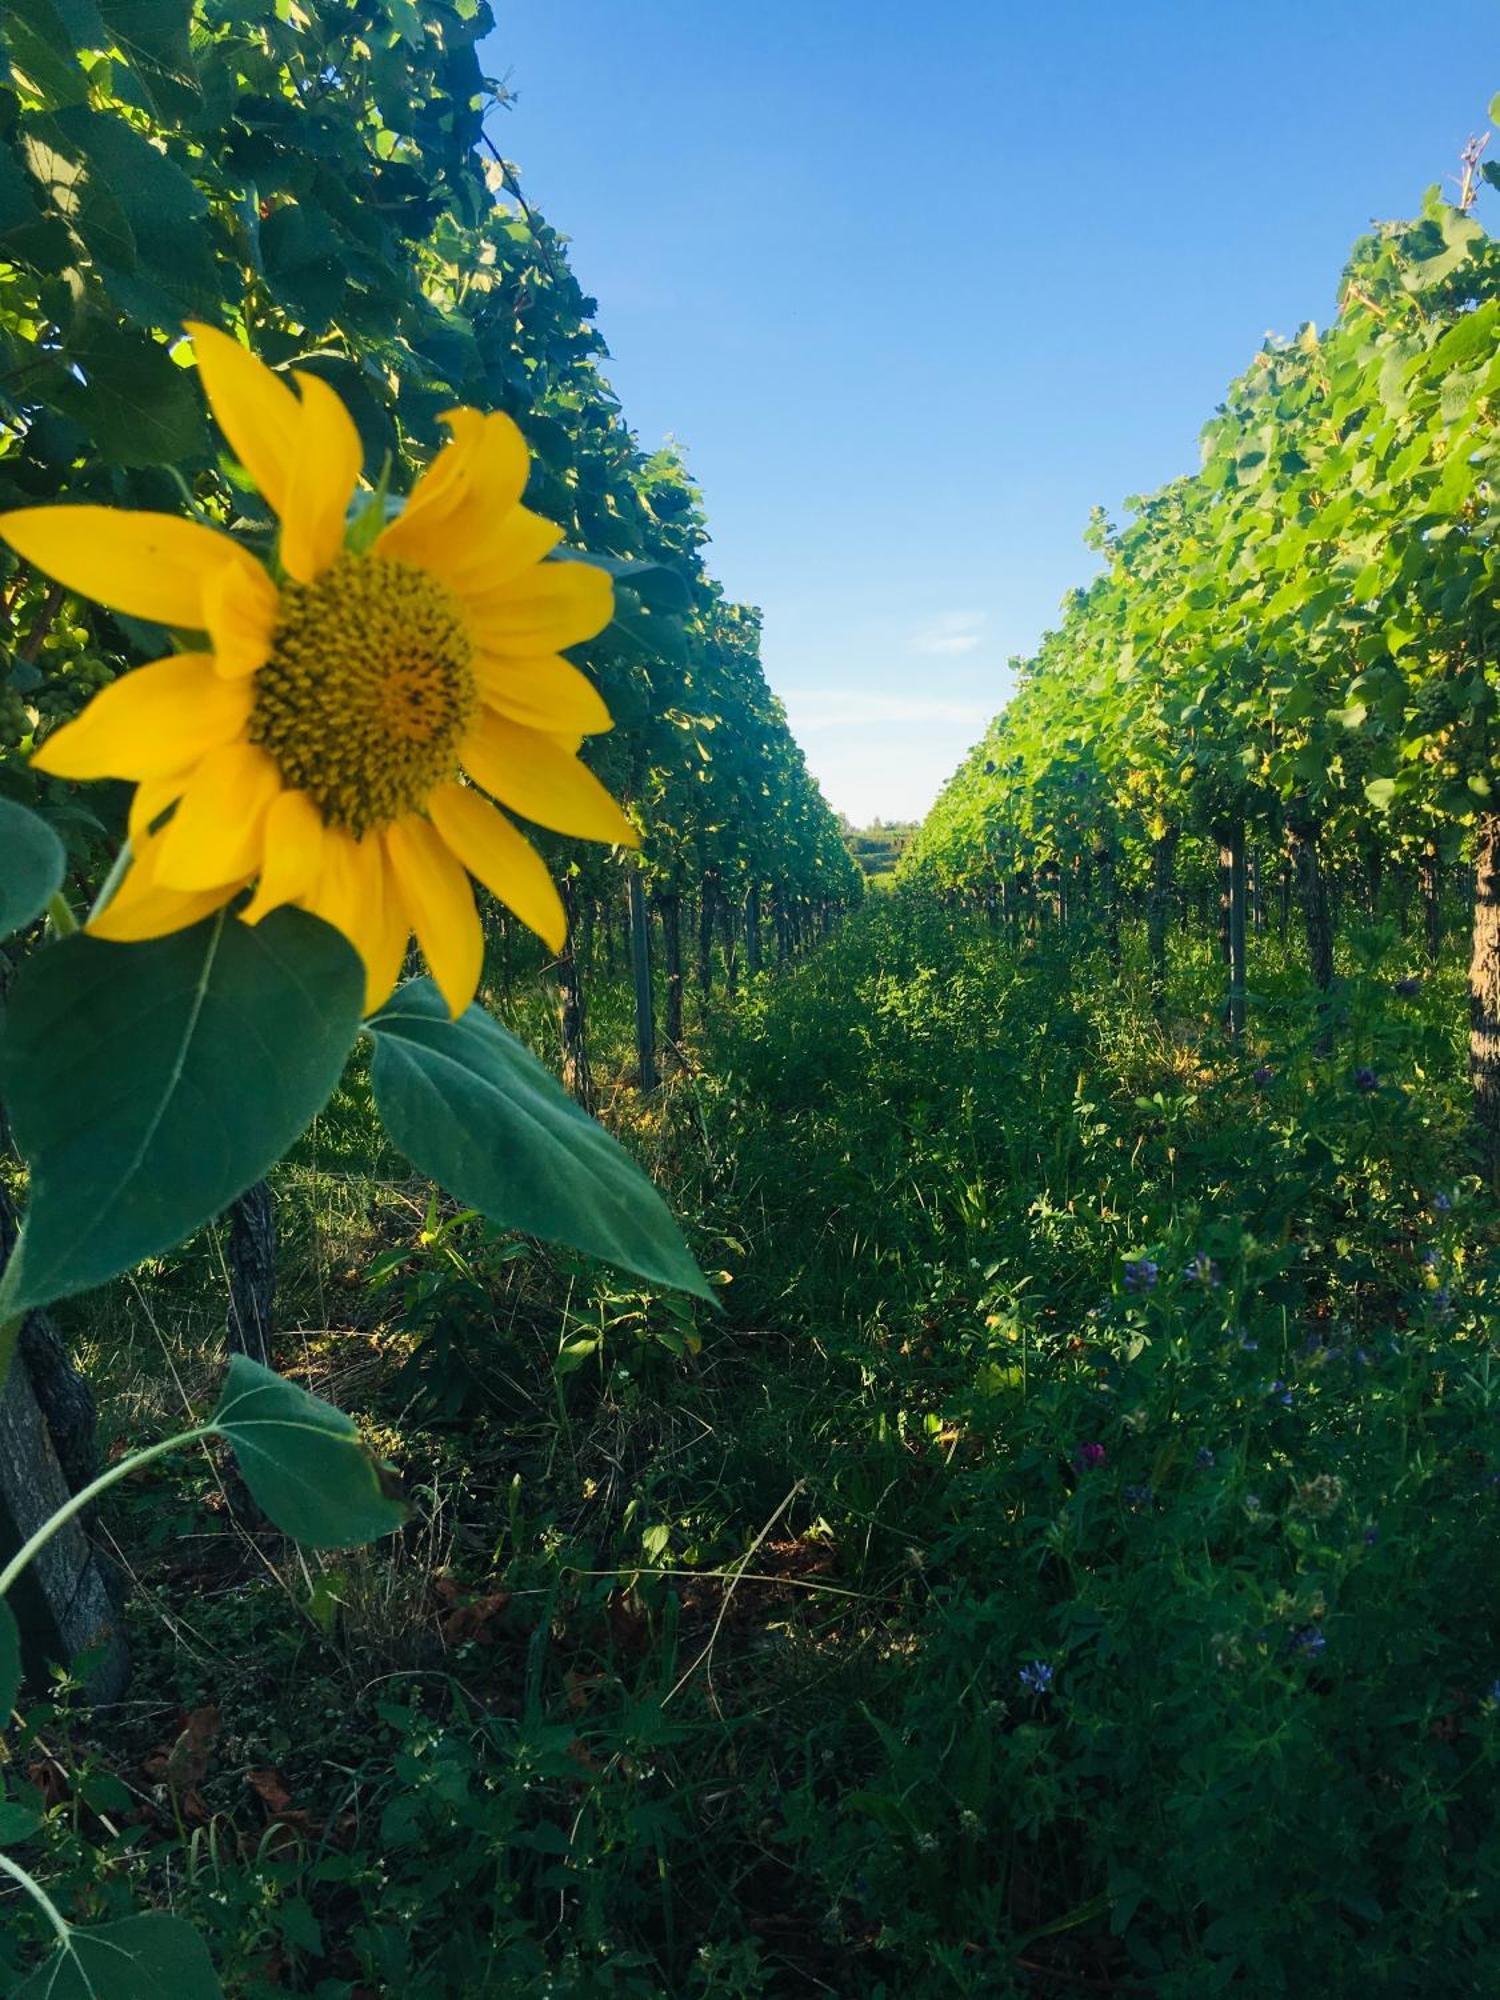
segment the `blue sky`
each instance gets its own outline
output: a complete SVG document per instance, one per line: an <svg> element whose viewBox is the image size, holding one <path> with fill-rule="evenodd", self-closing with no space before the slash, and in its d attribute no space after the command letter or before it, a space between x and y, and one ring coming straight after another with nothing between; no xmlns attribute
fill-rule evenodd
<svg viewBox="0 0 1500 2000"><path fill-rule="evenodd" d="M1092 504L1111 509L1196 463L1198 429L1266 332L1330 317L1345 249L1372 217L1412 212L1427 184L1455 176L1457 155L1500 85L1500 11L1491 0L1217 0L924 0L496 0L500 26L484 54L518 99L492 126L530 197L567 236L580 282L598 298L613 382L643 443L676 437L706 494L714 569L734 596L764 607L766 668L831 802L857 819L919 815L1006 696L1008 657L1029 652L1091 560L1080 539Z"/></svg>

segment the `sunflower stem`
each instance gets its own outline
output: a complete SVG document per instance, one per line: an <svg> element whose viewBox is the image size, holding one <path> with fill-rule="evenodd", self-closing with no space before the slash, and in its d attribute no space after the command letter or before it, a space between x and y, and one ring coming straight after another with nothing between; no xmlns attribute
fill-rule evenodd
<svg viewBox="0 0 1500 2000"><path fill-rule="evenodd" d="M211 1422L172 1436L121 1459L81 1489L43 1522L0 1573L0 1598L4 1598L17 1577L50 1538L105 1491L126 1476L170 1452L215 1434L215 1426Z"/></svg>
<svg viewBox="0 0 1500 2000"><path fill-rule="evenodd" d="M0 1852L0 1872L12 1878L40 1909L63 1946L68 1948L71 1940L72 1928L46 1893L29 1873L6 1855Z"/></svg>
<svg viewBox="0 0 1500 2000"><path fill-rule="evenodd" d="M127 838L123 843L109 870L89 912L86 924L93 921L108 904L117 890L133 859L132 842Z"/></svg>

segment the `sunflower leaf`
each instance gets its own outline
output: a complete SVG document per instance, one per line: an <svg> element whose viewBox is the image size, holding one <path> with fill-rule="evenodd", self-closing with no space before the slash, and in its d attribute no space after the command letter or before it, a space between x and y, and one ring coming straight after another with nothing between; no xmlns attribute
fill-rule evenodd
<svg viewBox="0 0 1500 2000"><path fill-rule="evenodd" d="M240 1470L254 1499L277 1526L300 1543L321 1548L348 1547L390 1534L402 1526L407 1511L391 1493L384 1469L360 1438L354 1422L340 1410L243 1355L233 1356L212 1421L219 1434L234 1446Z"/></svg>
<svg viewBox="0 0 1500 2000"><path fill-rule="evenodd" d="M454 1021L430 979L408 982L368 1024L374 1044L371 1080L377 1107L392 1140L419 1170L500 1226L560 1242L665 1286L713 1297L656 1187L611 1136L580 1109L525 1047L476 1005Z"/></svg>
<svg viewBox="0 0 1500 2000"><path fill-rule="evenodd" d="M4 867L0 874L0 939L32 922L46 908L48 901L61 885L65 870L65 852L55 833L37 815L10 800L0 799L0 852L4 857Z"/></svg>
<svg viewBox="0 0 1500 2000"><path fill-rule="evenodd" d="M28 1979L12 1990L14 2000L132 2000L221 2000L221 1989L203 1939L187 1922L160 1912L149 1912L85 1929L73 1929Z"/></svg>
<svg viewBox="0 0 1500 2000"><path fill-rule="evenodd" d="M89 1288L178 1243L265 1174L324 1104L337 1082L358 1027L364 986L360 959L341 935L304 913L286 908L252 928L222 912L190 929L144 944L115 944L78 934L31 957L13 985L0 1051L0 1091L31 1174L31 1199L22 1234L0 1283L0 1326L33 1307Z"/></svg>

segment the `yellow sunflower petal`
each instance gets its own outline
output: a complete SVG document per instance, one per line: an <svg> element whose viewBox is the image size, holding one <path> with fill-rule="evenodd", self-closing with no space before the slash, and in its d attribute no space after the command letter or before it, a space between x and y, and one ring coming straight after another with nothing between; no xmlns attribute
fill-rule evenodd
<svg viewBox="0 0 1500 2000"><path fill-rule="evenodd" d="M290 385L235 339L216 328L190 320L186 328L192 339L200 377L211 409L234 454L275 511L281 514L296 462L300 416L297 398Z"/></svg>
<svg viewBox="0 0 1500 2000"><path fill-rule="evenodd" d="M272 802L265 819L260 877L254 897L241 914L245 922L256 923L279 906L300 901L317 880L324 839L324 821L310 797L302 791L283 791Z"/></svg>
<svg viewBox="0 0 1500 2000"><path fill-rule="evenodd" d="M135 858L107 907L86 925L90 934L114 942L137 942L164 936L197 922L230 900L243 884L230 883L204 891L184 893L161 886L155 875L160 840L154 840Z"/></svg>
<svg viewBox="0 0 1500 2000"><path fill-rule="evenodd" d="M365 1014L373 1013L388 997L403 964L410 925L378 834L371 832L358 841L342 827L325 828L316 880L303 900L307 909L341 932L358 951L366 968Z"/></svg>
<svg viewBox="0 0 1500 2000"><path fill-rule="evenodd" d="M503 602L504 592L522 572L538 564L562 541L562 530L553 523L521 505L481 520L472 509L454 522L451 534L421 564L436 574L460 596L470 614L482 619L491 603Z"/></svg>
<svg viewBox="0 0 1500 2000"><path fill-rule="evenodd" d="M483 708L460 748L460 761L473 778L504 805L539 826L585 838L636 847L640 838L611 796L563 743Z"/></svg>
<svg viewBox="0 0 1500 2000"><path fill-rule="evenodd" d="M429 968L455 1020L470 1005L477 989L483 957L483 936L467 875L460 863L429 823L416 815L408 815L386 828L383 836L397 884Z"/></svg>
<svg viewBox="0 0 1500 2000"><path fill-rule="evenodd" d="M106 778L146 779L180 770L241 734L251 713L251 683L226 681L215 673L211 655L182 654L130 671L97 693L76 719L51 734L33 756L35 766L50 775L82 781Z"/></svg>
<svg viewBox="0 0 1500 2000"><path fill-rule="evenodd" d="M204 629L204 585L227 564L249 573L260 568L252 555L227 536L193 521L165 514L88 505L26 508L0 514L0 536L25 560L72 591L131 616L187 630Z"/></svg>
<svg viewBox="0 0 1500 2000"><path fill-rule="evenodd" d="M500 412L487 415L463 407L444 414L452 436L417 483L401 515L384 529L375 546L377 553L443 574L443 564L467 557L466 542L518 506L529 473L529 457L524 438L512 419Z"/></svg>
<svg viewBox="0 0 1500 2000"><path fill-rule="evenodd" d="M180 798L192 776L192 769L188 768L138 784L129 807L127 827L128 836L138 849L150 833L155 822Z"/></svg>
<svg viewBox="0 0 1500 2000"><path fill-rule="evenodd" d="M379 834L371 831L359 844L359 861L364 873L366 918L359 945L367 970L365 1012L374 1013L389 997L402 971L412 927L398 878Z"/></svg>
<svg viewBox="0 0 1500 2000"><path fill-rule="evenodd" d="M595 636L608 625L613 614L613 585L607 572L577 560L540 564L514 580L506 590L488 594L482 601L466 600L467 621L477 649L506 657L531 657L561 650Z"/></svg>
<svg viewBox="0 0 1500 2000"><path fill-rule="evenodd" d="M241 741L211 752L196 768L169 825L162 831L156 875L162 886L181 891L205 890L219 884L240 883L258 873L262 862L264 827L269 808L282 788L280 773L270 756L253 744Z"/></svg>
<svg viewBox="0 0 1500 2000"><path fill-rule="evenodd" d="M233 565L224 567L207 582L203 592L203 622L212 642L216 669L220 675L233 678L254 674L270 656L280 615L280 595L269 574L257 564L249 571Z"/></svg>
<svg viewBox="0 0 1500 2000"><path fill-rule="evenodd" d="M474 677L481 700L504 715L528 726L558 736L604 733L614 726L602 697L583 673L556 654L532 659L496 657L478 653L473 662Z"/></svg>
<svg viewBox="0 0 1500 2000"><path fill-rule="evenodd" d="M302 396L295 465L282 510L281 559L289 575L309 585L333 562L343 547L348 509L359 476L363 454L358 432L342 401L324 381L301 370L295 376Z"/></svg>
<svg viewBox="0 0 1500 2000"><path fill-rule="evenodd" d="M434 790L427 804L434 828L465 868L557 953L566 940L567 922L561 898L543 859L517 829L479 791L449 783Z"/></svg>

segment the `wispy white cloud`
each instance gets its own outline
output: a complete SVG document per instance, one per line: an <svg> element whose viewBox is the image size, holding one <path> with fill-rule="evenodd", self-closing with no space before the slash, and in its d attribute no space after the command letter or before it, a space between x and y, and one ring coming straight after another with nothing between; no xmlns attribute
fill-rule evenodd
<svg viewBox="0 0 1500 2000"><path fill-rule="evenodd" d="M931 724L981 729L989 723L994 704L906 696L856 688L790 691L783 696L792 730L796 735L821 730L923 725Z"/></svg>
<svg viewBox="0 0 1500 2000"><path fill-rule="evenodd" d="M963 655L973 651L981 644L987 619L983 612L951 611L939 615L913 633L910 642L911 650L921 655L947 657Z"/></svg>

